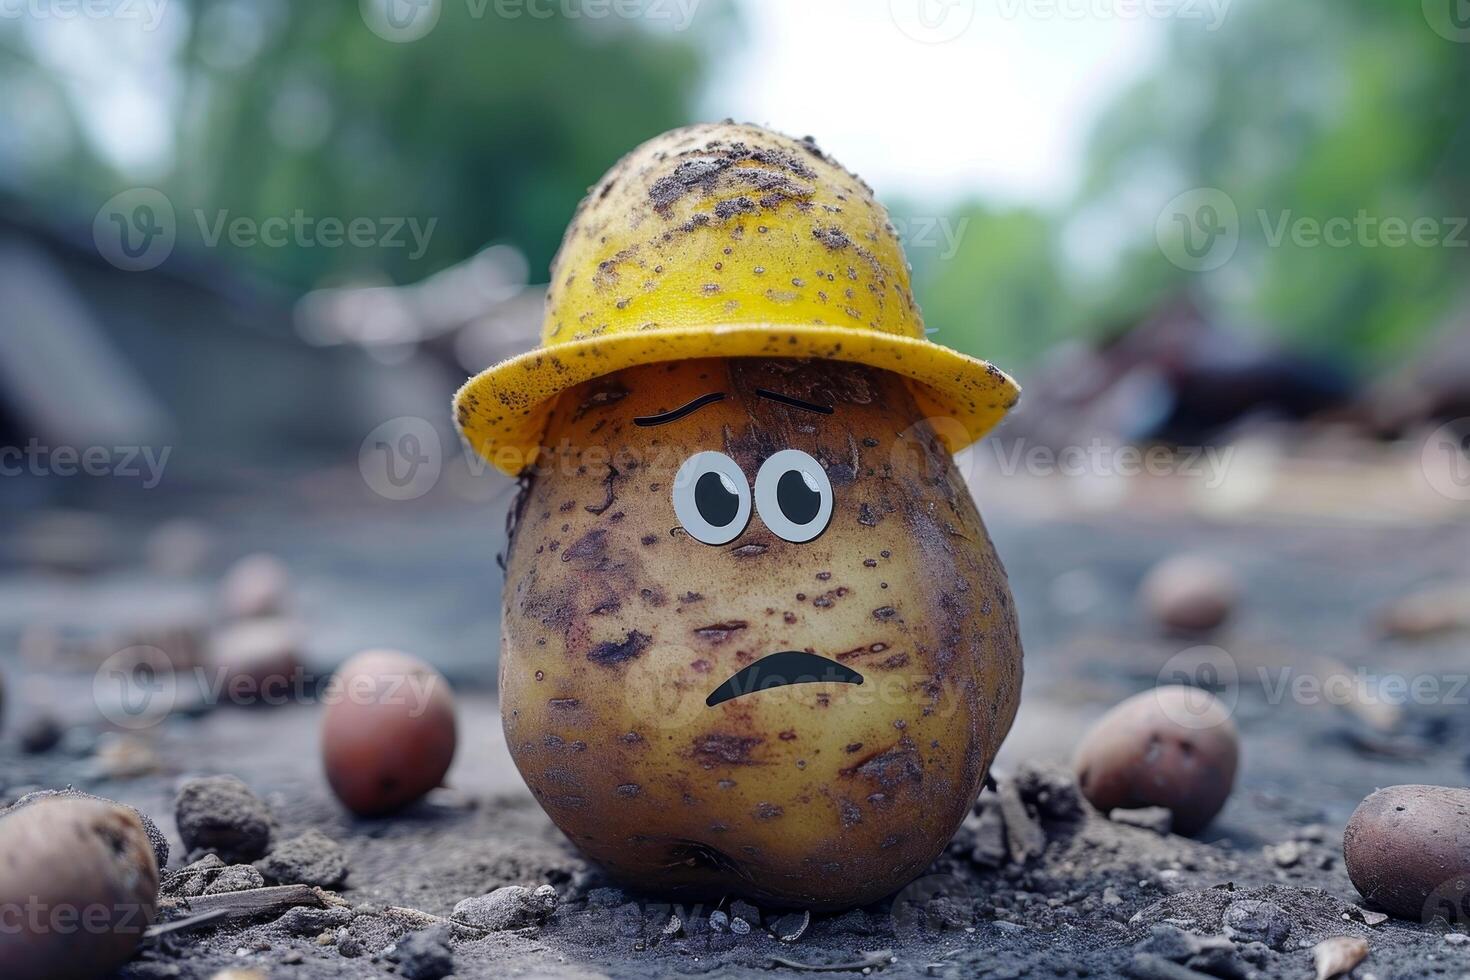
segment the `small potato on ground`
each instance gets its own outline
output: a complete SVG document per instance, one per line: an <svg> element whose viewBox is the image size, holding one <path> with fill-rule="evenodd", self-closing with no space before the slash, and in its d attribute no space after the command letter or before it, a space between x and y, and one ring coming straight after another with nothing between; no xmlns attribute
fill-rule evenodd
<svg viewBox="0 0 1470 980"><path fill-rule="evenodd" d="M97 799L57 796L12 811L0 821L0 908L18 910L14 928L0 929L0 963L8 980L87 980L114 970L129 958L156 911L159 877L154 851L142 821L127 808Z"/></svg>
<svg viewBox="0 0 1470 980"><path fill-rule="evenodd" d="M1238 602L1240 589L1236 575L1230 567L1217 559L1198 554L1179 554L1159 562L1146 575L1139 588L1140 602L1152 621L1165 631L1183 634L1208 632L1217 628L1229 618Z"/></svg>
<svg viewBox="0 0 1470 980"><path fill-rule="evenodd" d="M380 815L413 803L442 783L454 756L457 738L453 699L448 681L425 661L397 651L375 650L360 653L346 661L336 672L326 693L321 746L326 778L340 801L358 815Z"/></svg>
<svg viewBox="0 0 1470 980"><path fill-rule="evenodd" d="M1116 808L1164 807L1173 813L1173 831L1190 836L1204 829L1220 810L1231 792L1238 762L1239 738L1226 706L1213 695L1203 689L1179 685L1168 685L1130 697L1106 713L1082 738L1073 764L1081 791L1094 806L1105 813Z"/></svg>
<svg viewBox="0 0 1470 980"><path fill-rule="evenodd" d="M1398 917L1427 923L1437 917L1460 929L1470 926L1470 789L1425 785L1399 785L1381 789L1368 796L1351 815L1344 834L1344 859L1350 879L1363 897Z"/></svg>

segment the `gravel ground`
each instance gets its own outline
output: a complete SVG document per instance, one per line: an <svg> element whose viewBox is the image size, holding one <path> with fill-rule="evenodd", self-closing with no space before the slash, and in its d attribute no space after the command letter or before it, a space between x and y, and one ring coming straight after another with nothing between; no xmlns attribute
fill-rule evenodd
<svg viewBox="0 0 1470 980"><path fill-rule="evenodd" d="M154 818L173 845L172 871L186 862L172 807L180 780L203 774L237 774L274 811L277 841L315 830L339 844L351 872L337 893L348 909L191 929L152 941L121 974L126 977L244 977L435 976L452 956L453 976L633 976L791 974L817 968L847 975L990 977L1314 977L1311 946L1331 936L1365 937L1371 948L1355 977L1470 977L1470 948L1442 923L1409 922L1366 913L1341 864L1342 829L1356 804L1376 787L1408 782L1464 786L1470 778L1470 711L1455 683L1467 668L1465 633L1409 641L1381 639L1372 626L1384 602L1466 574L1470 526L1234 523L1119 512L1062 522L1000 507L986 510L997 547L1009 567L1024 628L1027 676L1020 717L996 765L1001 785L1034 786L1037 767L1065 763L1088 724L1123 697L1207 665L1226 672L1224 695L1242 732L1242 769L1228 806L1197 841L1110 822L1088 808L1031 795L1029 815L1046 846L1027 860L976 861L980 820L968 821L930 872L894 898L835 916L748 907L733 896L717 904L679 904L614 888L570 850L521 785L501 740L493 689L493 651L496 535L482 510L460 506L291 517L289 509L220 530L220 550L234 555L267 546L299 573L310 664L330 664L382 624L394 643L438 661L456 682L462 740L448 788L393 819L354 820L329 797L315 752L318 710L309 704L180 714L147 731L99 733L83 709L92 705L92 673L0 652L9 692L0 756L0 797L68 783L136 806ZM167 593L176 609L201 609L197 582L148 578L125 562L80 576L38 575L13 555L0 584L0 650L35 643L21 634L38 612L87 608L94 620L137 613L138 597ZM1211 551L1239 569L1244 589L1240 613L1201 650L1154 634L1138 615L1133 590L1157 558L1191 548ZM1439 694L1405 706L1393 725L1374 727L1362 711L1283 695L1283 680L1360 667L1379 675L1435 678ZM486 935L424 924L450 914L458 902L509 885L554 887L560 904L541 924ZM19 739L41 703L53 705L68 729L50 752L24 754ZM464 553L465 528L478 548Z"/></svg>

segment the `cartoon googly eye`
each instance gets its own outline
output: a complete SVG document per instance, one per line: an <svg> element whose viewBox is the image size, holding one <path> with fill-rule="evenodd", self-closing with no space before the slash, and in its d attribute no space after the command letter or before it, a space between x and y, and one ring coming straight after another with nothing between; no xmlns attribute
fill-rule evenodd
<svg viewBox="0 0 1470 980"><path fill-rule="evenodd" d="M748 481L744 473L730 457L715 451L704 451L692 455L681 464L673 480L672 500L675 513L684 530L697 540L710 545L724 544L739 536L747 525L751 515L752 503Z"/></svg>
<svg viewBox="0 0 1470 980"><path fill-rule="evenodd" d="M785 540L798 543L812 540L822 533L830 522L833 509L833 491L825 470L811 455L799 450L787 449L773 454L760 466L755 483L755 503L760 516L770 530Z"/></svg>

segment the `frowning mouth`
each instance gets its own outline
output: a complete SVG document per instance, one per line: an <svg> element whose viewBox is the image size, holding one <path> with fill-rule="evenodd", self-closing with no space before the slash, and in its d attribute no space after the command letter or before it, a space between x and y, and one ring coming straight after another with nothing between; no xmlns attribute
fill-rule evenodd
<svg viewBox="0 0 1470 980"><path fill-rule="evenodd" d="M863 675L831 659L812 653L800 651L785 651L768 655L740 670L716 688L707 698L706 703L711 707L742 696L787 685L807 683L847 683L859 685L863 684Z"/></svg>

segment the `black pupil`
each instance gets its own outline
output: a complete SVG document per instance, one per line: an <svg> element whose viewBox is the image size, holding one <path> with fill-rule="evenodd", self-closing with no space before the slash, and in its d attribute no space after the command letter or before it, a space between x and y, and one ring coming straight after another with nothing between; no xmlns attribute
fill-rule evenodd
<svg viewBox="0 0 1470 980"><path fill-rule="evenodd" d="M728 489L720 475L713 472L708 472L701 475L696 481L694 498L696 507L702 517L713 527L725 527L735 519L739 508L739 496Z"/></svg>
<svg viewBox="0 0 1470 980"><path fill-rule="evenodd" d="M803 474L797 470L789 470L779 478L777 489L777 502L783 514L796 525L800 526L808 524L817 516L821 503L821 495L809 486Z"/></svg>

